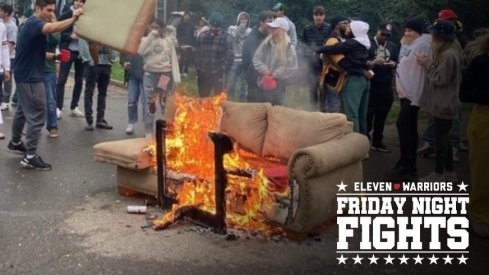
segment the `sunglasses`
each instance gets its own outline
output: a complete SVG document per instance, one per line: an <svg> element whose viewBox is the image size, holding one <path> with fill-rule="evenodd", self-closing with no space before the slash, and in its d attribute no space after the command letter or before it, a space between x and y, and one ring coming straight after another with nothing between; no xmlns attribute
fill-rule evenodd
<svg viewBox="0 0 489 275"><path fill-rule="evenodd" d="M389 37L392 35L389 33L381 33L380 35L383 37Z"/></svg>

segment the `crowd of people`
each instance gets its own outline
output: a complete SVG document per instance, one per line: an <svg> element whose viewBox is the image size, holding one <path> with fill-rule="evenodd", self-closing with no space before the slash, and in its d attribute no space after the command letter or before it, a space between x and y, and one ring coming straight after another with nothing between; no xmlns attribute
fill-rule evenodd
<svg viewBox="0 0 489 275"><path fill-rule="evenodd" d="M259 13L257 26L250 26L252 15L242 11L237 15L236 22L226 29L222 13L214 12L207 19L201 18L197 26L193 25L191 12L186 12L181 23L173 30L158 18L153 21L141 42L136 56L121 56L121 62L128 75L128 119L127 134L133 134L141 103L146 137L153 137L153 125L157 107L164 113L166 99L188 73L190 65L196 67L198 96L206 98L226 89L229 100L253 102L269 102L275 105L283 105L287 87L299 73L300 64L306 64L308 70L305 76L311 103L315 112L343 112L353 124L354 131L366 135L371 141L371 150L388 153L392 150L383 141L384 126L396 94L400 100L400 109L396 124L400 143L400 156L393 168L386 173L386 178L392 180L418 180L416 159L420 155L436 154L433 171L419 181L458 181L453 162L457 160L460 143L461 101L475 103L467 131L470 148L470 158L472 178L471 209L470 215L479 233L489 235L488 185L483 182L489 175L483 167L489 151L488 139L488 88L483 79L488 76L489 33L481 31L474 40L468 41L463 34L457 14L452 10L443 8L429 28L422 17L407 18L402 27L402 40L398 43L391 39L394 26L389 23L381 23L372 37L368 36L370 25L362 20L339 15L326 22L326 8L317 5L312 11L312 22L304 28L300 39L283 3L276 3L271 10ZM66 82L71 66L75 67L73 95L70 105L70 116L86 118L86 131L92 131L96 128L108 130L113 128L105 119L106 98L115 52L97 43L77 37L74 31L74 23L83 13L84 0L77 0L55 21L55 0L36 0L33 15L26 20L17 38L16 24L9 18L13 8L4 4L0 5L0 36L2 40L0 51L0 68L4 81L2 110L7 109L10 98L12 67L17 89L17 102L8 149L23 155L21 166L47 171L52 167L35 153L41 129L45 126L53 138L59 135L56 119L61 119ZM422 107L431 117L423 138L426 142L418 148L418 113ZM95 120L91 104L96 86L98 91ZM84 114L78 107L84 83ZM25 144L22 140L24 125L26 133ZM61 65L56 75L56 62ZM299 39L305 46L299 47Z"/></svg>

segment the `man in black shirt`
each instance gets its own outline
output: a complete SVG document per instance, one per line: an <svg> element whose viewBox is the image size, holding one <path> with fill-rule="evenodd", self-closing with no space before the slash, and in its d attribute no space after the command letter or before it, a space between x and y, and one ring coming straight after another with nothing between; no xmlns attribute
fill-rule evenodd
<svg viewBox="0 0 489 275"><path fill-rule="evenodd" d="M305 56L310 70L308 74L308 80L310 95L310 101L315 110L318 110L318 99L319 81L323 65L322 60L315 52L315 50L322 46L332 30L330 24L325 22L325 8L322 6L315 6L313 9L313 23L307 25L303 31L303 41L307 46L304 50L304 56Z"/></svg>
<svg viewBox="0 0 489 275"><path fill-rule="evenodd" d="M368 137L373 129L372 140L372 150L383 152L391 152L383 143L383 132L386 119L393 102L393 81L395 70L397 64L399 51L394 43L389 40L392 30L392 25L388 24L383 24L378 27L376 35L371 40L371 47L369 51L370 57L369 65L373 68L374 75L371 81L371 85L368 109L367 114L367 131Z"/></svg>

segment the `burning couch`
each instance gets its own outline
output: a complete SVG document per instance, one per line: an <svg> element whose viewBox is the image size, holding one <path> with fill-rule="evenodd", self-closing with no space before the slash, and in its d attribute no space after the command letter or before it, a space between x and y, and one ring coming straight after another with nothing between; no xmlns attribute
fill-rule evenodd
<svg viewBox="0 0 489 275"><path fill-rule="evenodd" d="M270 223L295 232L306 232L336 216L336 202L337 184L343 182L347 184L363 180L362 160L369 150L368 140L365 136L352 132L352 127L343 114L333 114L315 113L262 103L241 103L229 102L221 99L209 104L219 105L215 110L213 115L196 114L196 121L192 120L186 111L180 117L178 107L174 119L174 126L177 132L180 127L194 127L206 131L216 130L229 136L234 141L235 151L227 162L241 171L253 171L247 180L239 179L228 173L229 185L235 185L240 187L228 187L226 192L227 198L226 207L230 208L225 222L239 226L247 226L258 223ZM147 140L141 138L99 143L93 147L96 161L116 164L119 191L131 190L152 195L157 195L155 170ZM201 151L213 152L206 142L206 135L197 134L198 140L204 140L203 145L185 145L180 141L170 140L168 151L172 151L172 145L178 151L196 150L186 154L197 155ZM204 164L197 164L192 168L193 159L186 164L170 165L171 171L179 170L180 177L191 179L203 165L213 167L212 161L206 160ZM194 199L203 196L191 193L192 200L189 204L202 205ZM192 125L205 120L208 126ZM211 174L204 174L200 178L212 178ZM171 160L176 153L167 153ZM186 121L183 126L179 126L179 121ZM193 105L189 110L198 109ZM182 202L185 198L177 197ZM183 191L189 188L178 188Z"/></svg>

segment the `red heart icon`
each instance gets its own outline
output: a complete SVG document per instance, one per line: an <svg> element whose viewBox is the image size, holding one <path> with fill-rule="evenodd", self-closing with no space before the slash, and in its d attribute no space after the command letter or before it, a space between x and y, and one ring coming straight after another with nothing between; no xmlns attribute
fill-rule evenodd
<svg viewBox="0 0 489 275"><path fill-rule="evenodd" d="M400 189L401 185L400 183L394 183L394 188L396 191Z"/></svg>

